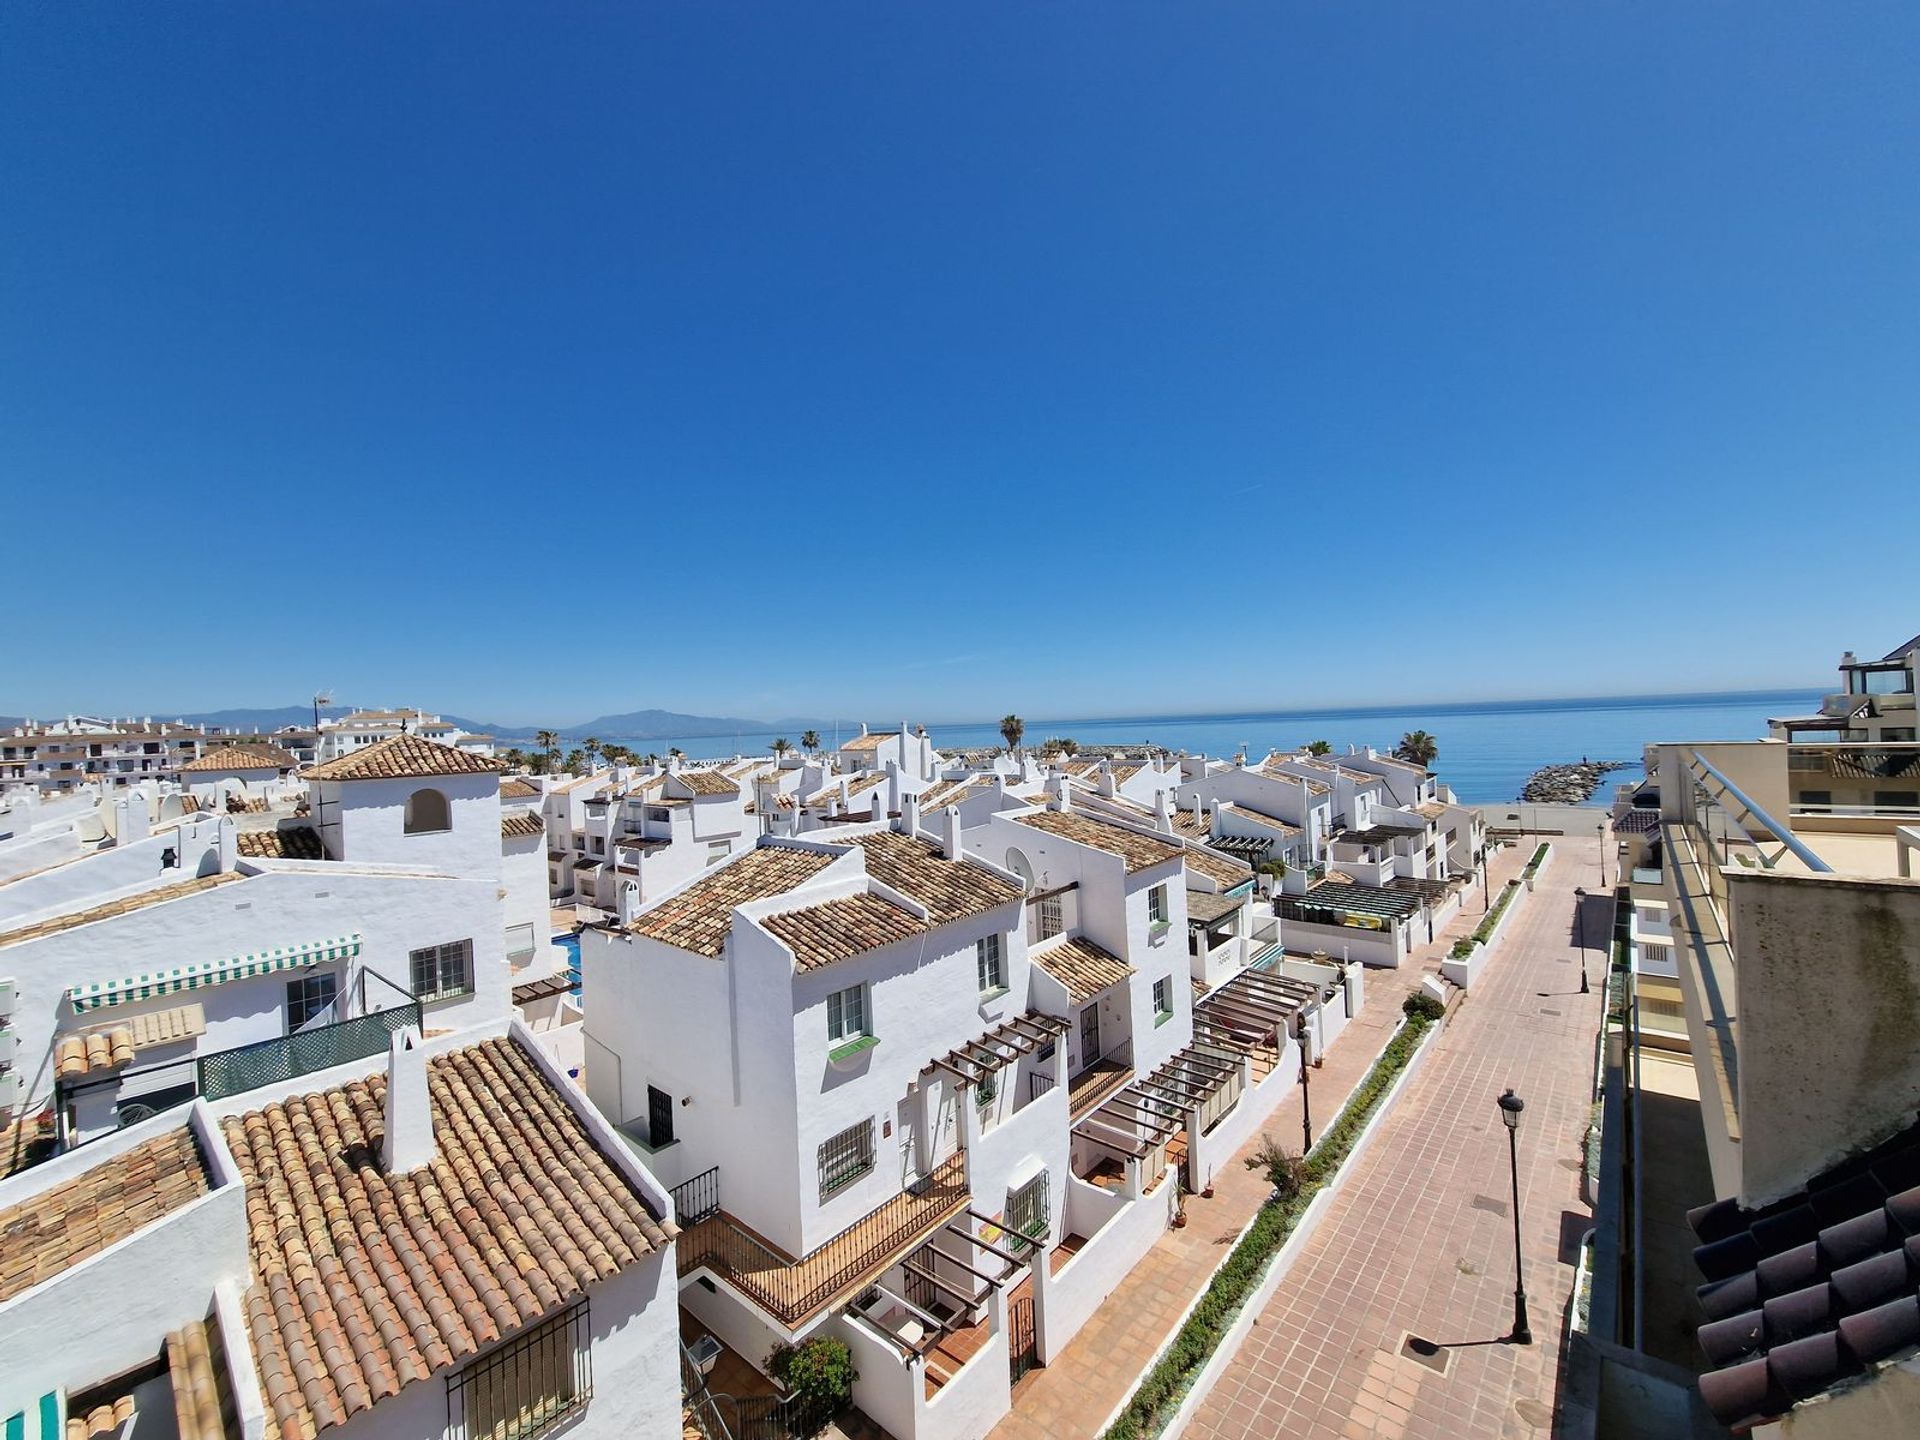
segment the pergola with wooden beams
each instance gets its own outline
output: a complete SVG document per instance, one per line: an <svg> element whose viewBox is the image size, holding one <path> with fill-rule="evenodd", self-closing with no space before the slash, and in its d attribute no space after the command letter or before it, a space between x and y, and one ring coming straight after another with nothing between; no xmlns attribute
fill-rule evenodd
<svg viewBox="0 0 1920 1440"><path fill-rule="evenodd" d="M1025 1056L1036 1054L1068 1032L1068 1023L1063 1019L1028 1011L1009 1019L976 1040L969 1041L923 1067L922 1075L943 1071L964 1086L976 1085Z"/></svg>
<svg viewBox="0 0 1920 1440"><path fill-rule="evenodd" d="M932 1265L931 1256L991 1288L1002 1286L1030 1267L1034 1258L1044 1252L1048 1235L1023 1236L1029 1247L1025 1255L1018 1254L966 1227L968 1221L1005 1231L1004 1223L967 1206L961 1216L949 1221L902 1262L902 1270L950 1299L955 1314L943 1320L907 1302L914 1311L939 1327L908 1348L914 1354L923 1354L937 1343L943 1334L957 1327L959 1318L980 1302L986 1291L973 1292L959 1288ZM963 1256L935 1242L948 1235L1000 1262L996 1271L988 1271Z"/></svg>
<svg viewBox="0 0 1920 1440"><path fill-rule="evenodd" d="M1280 1035L1289 1031L1294 1017L1324 996L1313 983L1256 969L1244 970L1194 1004L1195 1034L1217 1033L1233 1049L1244 1052L1249 1042L1256 1045L1277 1044Z"/></svg>
<svg viewBox="0 0 1920 1440"><path fill-rule="evenodd" d="M1239 1072L1239 1062L1205 1052L1197 1044L1181 1051L1144 1079L1136 1080L1074 1124L1073 1134L1138 1159L1185 1128L1189 1114L1200 1109ZM1118 1145L1103 1132L1114 1132L1135 1142L1131 1148ZM1098 1124L1100 1131L1087 1128Z"/></svg>

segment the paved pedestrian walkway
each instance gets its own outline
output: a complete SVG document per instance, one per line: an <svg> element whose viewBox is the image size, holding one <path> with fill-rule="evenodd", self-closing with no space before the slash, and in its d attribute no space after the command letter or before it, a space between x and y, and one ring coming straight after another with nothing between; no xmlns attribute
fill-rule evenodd
<svg viewBox="0 0 1920 1440"><path fill-rule="evenodd" d="M1188 1226L1168 1232L1115 1290L1053 1364L1029 1373L1014 1390L1014 1411L991 1432L993 1440L1043 1440L1093 1436L1101 1422L1121 1405L1270 1191L1263 1177L1240 1163L1260 1143L1258 1134L1216 1178L1214 1198L1188 1197ZM1456 936L1470 931L1482 918L1479 894L1474 891L1444 933L1418 951L1410 964L1398 970L1368 970L1364 1006L1336 1041L1310 1082L1315 1135L1333 1120L1400 1020L1402 1000L1438 963ZM1301 1140L1301 1103L1297 1087L1275 1110L1263 1129L1294 1150ZM1532 845L1502 849L1492 864L1493 892L1526 864Z"/></svg>
<svg viewBox="0 0 1920 1440"><path fill-rule="evenodd" d="M1604 937L1592 935L1593 993L1581 996L1579 958L1573 943L1573 888L1598 885L1597 841L1555 837L1555 853L1474 991L1457 1003L1447 1026L1235 1357L1200 1406L1186 1433L1193 1440L1280 1436L1312 1440L1427 1440L1548 1434L1579 1240L1590 1222L1579 1196L1581 1142L1589 1120L1594 1040L1603 1001ZM1509 1085L1524 1099L1518 1158L1526 1287L1534 1344L1507 1343L1513 1320L1513 1236L1507 1135L1494 1101ZM1409 1335L1440 1346L1425 1357L1405 1347ZM1513 847L1523 862L1534 846Z"/></svg>

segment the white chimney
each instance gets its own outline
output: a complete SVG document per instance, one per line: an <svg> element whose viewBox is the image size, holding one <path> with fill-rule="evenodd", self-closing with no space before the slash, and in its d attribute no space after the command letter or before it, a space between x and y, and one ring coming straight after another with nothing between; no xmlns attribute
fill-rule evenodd
<svg viewBox="0 0 1920 1440"><path fill-rule="evenodd" d="M1057 792L1055 796L1058 810L1063 813L1068 813L1072 810L1071 789L1070 782L1063 776L1060 780Z"/></svg>
<svg viewBox="0 0 1920 1440"><path fill-rule="evenodd" d="M1158 790L1155 799L1155 828L1162 833L1169 834L1173 831L1166 790Z"/></svg>
<svg viewBox="0 0 1920 1440"><path fill-rule="evenodd" d="M960 860L963 854L960 821L957 806L947 806L939 813L937 828L942 855L949 860Z"/></svg>
<svg viewBox="0 0 1920 1440"><path fill-rule="evenodd" d="M619 923L623 926L631 925L637 917L640 909L641 901L640 888L636 882L630 879L621 884L617 897L617 912Z"/></svg>
<svg viewBox="0 0 1920 1440"><path fill-rule="evenodd" d="M437 1153L423 1040L417 1027L408 1026L391 1036L387 1085L385 1097L383 1163L388 1176L411 1172L431 1163Z"/></svg>
<svg viewBox="0 0 1920 1440"><path fill-rule="evenodd" d="M902 797L899 807L900 814L899 831L910 838L918 834L919 820L919 797L913 793Z"/></svg>
<svg viewBox="0 0 1920 1440"><path fill-rule="evenodd" d="M886 767L887 773L885 788L887 801L886 808L889 812L899 810L901 802L900 765L895 761L889 760Z"/></svg>
<svg viewBox="0 0 1920 1440"><path fill-rule="evenodd" d="M237 855L237 846L234 823L231 817L222 815L219 819L216 838L218 874L232 873L236 867Z"/></svg>

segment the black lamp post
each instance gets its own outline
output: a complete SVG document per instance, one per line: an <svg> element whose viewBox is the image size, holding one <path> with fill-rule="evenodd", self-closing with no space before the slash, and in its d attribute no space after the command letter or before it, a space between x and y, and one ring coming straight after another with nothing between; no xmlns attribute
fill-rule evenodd
<svg viewBox="0 0 1920 1440"><path fill-rule="evenodd" d="M1484 844L1479 852L1479 860L1483 885L1483 914L1490 909L1490 889L1488 877L1488 855Z"/></svg>
<svg viewBox="0 0 1920 1440"><path fill-rule="evenodd" d="M1308 1049L1310 1039L1307 1013L1303 1011L1300 1016L1300 1030L1298 1041L1300 1060L1300 1080L1303 1104L1303 1158L1312 1149L1313 1139L1311 1124Z"/></svg>
<svg viewBox="0 0 1920 1440"><path fill-rule="evenodd" d="M1575 889L1576 909L1577 941L1580 952L1581 976L1582 980L1581 995L1590 993L1584 943L1584 903L1588 893L1581 886Z"/></svg>
<svg viewBox="0 0 1920 1440"><path fill-rule="evenodd" d="M1513 1343L1532 1344L1532 1338L1529 1326L1522 1268L1520 1214L1520 1200L1517 1175L1517 1128L1524 1103L1509 1087L1497 1100L1502 1119L1509 1132L1513 1204L1515 1263L1515 1314L1513 1330L1509 1338Z"/></svg>
<svg viewBox="0 0 1920 1440"><path fill-rule="evenodd" d="M1603 889L1606 885L1606 823L1602 821L1596 824L1596 834L1600 841L1600 882Z"/></svg>

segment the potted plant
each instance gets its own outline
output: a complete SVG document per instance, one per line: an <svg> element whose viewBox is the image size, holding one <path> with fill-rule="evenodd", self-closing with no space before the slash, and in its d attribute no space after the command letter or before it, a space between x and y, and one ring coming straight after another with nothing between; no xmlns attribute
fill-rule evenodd
<svg viewBox="0 0 1920 1440"><path fill-rule="evenodd" d="M798 1347L783 1344L775 1347L766 1360L766 1370L783 1394L784 1419L791 1434L802 1437L818 1435L832 1419L851 1403L854 1383L859 1378L846 1343L828 1336L816 1336Z"/></svg>
<svg viewBox="0 0 1920 1440"><path fill-rule="evenodd" d="M1187 1223L1186 1202L1187 1190L1183 1177L1176 1177L1175 1204L1175 1212L1172 1223L1174 1228L1185 1228Z"/></svg>

